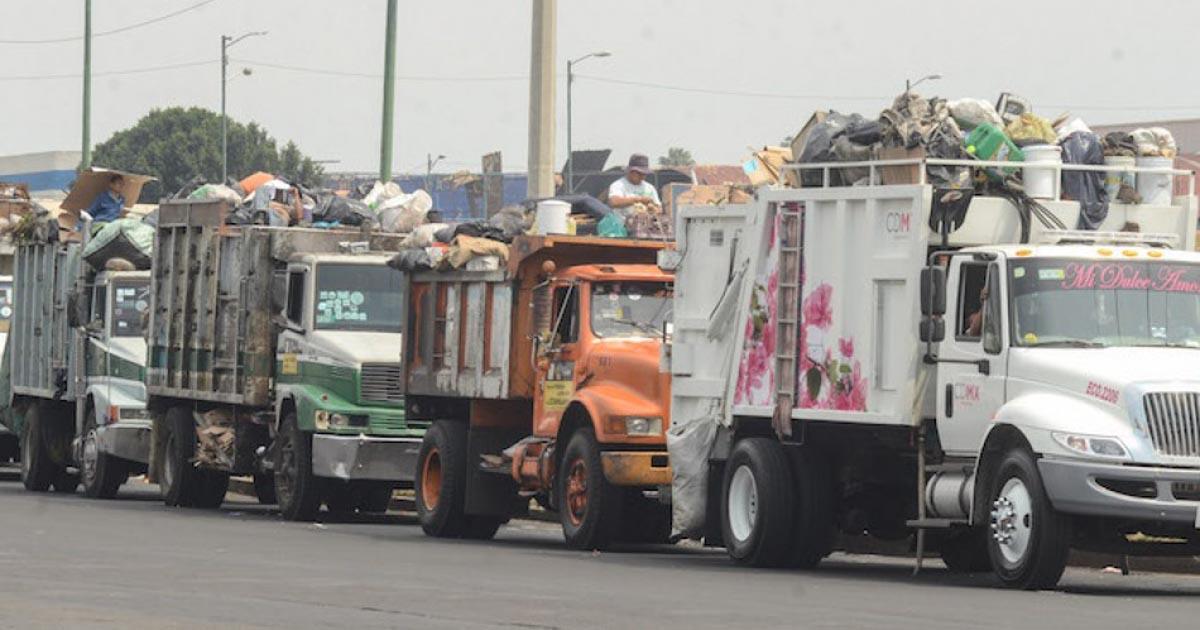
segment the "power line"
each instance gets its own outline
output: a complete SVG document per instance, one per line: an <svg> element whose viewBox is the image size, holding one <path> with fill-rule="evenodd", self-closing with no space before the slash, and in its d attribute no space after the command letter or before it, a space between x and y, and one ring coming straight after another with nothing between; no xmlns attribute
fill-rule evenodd
<svg viewBox="0 0 1200 630"><path fill-rule="evenodd" d="M729 96L735 96L800 100L872 101L870 102L886 101L891 97L875 96L844 96L811 94L807 95L725 90L681 86L647 82L608 78L575 73L574 77L605 83L641 87L671 91Z"/></svg>
<svg viewBox="0 0 1200 630"><path fill-rule="evenodd" d="M194 10L216 1L217 0L204 0L197 3L170 13L154 18L110 30L93 33L93 39L125 32L160 22ZM83 35L69 37L25 40L0 40L0 44L45 44L62 43L83 40Z"/></svg>
<svg viewBox="0 0 1200 630"><path fill-rule="evenodd" d="M230 58L234 61L254 66L286 71L331 76L337 76L353 78L380 79L384 76L380 73L366 73L316 68L283 64L238 58ZM448 82L484 82L507 81L528 81L528 76L511 75L489 76L447 76L425 75L396 75L396 80L415 81Z"/></svg>
<svg viewBox="0 0 1200 630"><path fill-rule="evenodd" d="M120 70L97 72L92 73L93 77L133 75L186 68L220 63L218 59L186 62L157 66ZM76 79L84 76L79 73L69 74L24 75L6 76L0 76L0 81L34 81L64 79Z"/></svg>

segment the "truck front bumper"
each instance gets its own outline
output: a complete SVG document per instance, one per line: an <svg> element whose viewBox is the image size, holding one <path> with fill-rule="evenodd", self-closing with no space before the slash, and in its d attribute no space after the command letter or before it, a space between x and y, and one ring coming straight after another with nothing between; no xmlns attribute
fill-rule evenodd
<svg viewBox="0 0 1200 630"><path fill-rule="evenodd" d="M142 463L149 463L151 444L151 420L133 419L126 419L98 428L97 433L97 445L100 451L120 458Z"/></svg>
<svg viewBox="0 0 1200 630"><path fill-rule="evenodd" d="M666 451L603 451L601 455L601 464L606 480L613 485L639 487L671 485L671 469Z"/></svg>
<svg viewBox="0 0 1200 630"><path fill-rule="evenodd" d="M1071 460L1042 458L1037 462L1047 494L1056 509L1065 513L1119 518L1135 520L1191 524L1200 530L1200 477L1200 469L1188 469L1133 466Z"/></svg>
<svg viewBox="0 0 1200 630"><path fill-rule="evenodd" d="M417 458L422 439L418 438L401 437L351 436L324 434L313 434L312 459L313 472L316 476L348 480L372 480L410 482L414 479Z"/></svg>

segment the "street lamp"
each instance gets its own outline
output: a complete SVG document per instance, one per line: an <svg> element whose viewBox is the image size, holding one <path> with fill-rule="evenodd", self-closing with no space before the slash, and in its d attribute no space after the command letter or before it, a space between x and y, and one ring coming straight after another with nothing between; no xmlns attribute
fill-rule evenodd
<svg viewBox="0 0 1200 630"><path fill-rule="evenodd" d="M906 78L906 85L905 94L907 95L914 87L927 80L933 81L941 79L942 75L934 73L924 76L914 81L910 81Z"/></svg>
<svg viewBox="0 0 1200 630"><path fill-rule="evenodd" d="M572 86L574 77L573 72L573 66L589 58L595 57L600 58L612 56L610 51L598 51L587 54L575 59L567 61L567 148L568 158L567 163L566 186L568 194L574 192L572 140Z"/></svg>
<svg viewBox="0 0 1200 630"><path fill-rule="evenodd" d="M226 104L227 68L229 60L227 49L240 41L249 37L266 35L267 31L253 31L236 37L221 35L221 116L222 138L222 177L221 184L224 185L228 181L227 158L227 125ZM243 75L250 75L249 69L243 69Z"/></svg>
<svg viewBox="0 0 1200 630"><path fill-rule="evenodd" d="M446 158L446 156L439 154L436 158L427 153L427 171L425 185L425 189L432 197L432 183L431 176L433 168L440 161Z"/></svg>

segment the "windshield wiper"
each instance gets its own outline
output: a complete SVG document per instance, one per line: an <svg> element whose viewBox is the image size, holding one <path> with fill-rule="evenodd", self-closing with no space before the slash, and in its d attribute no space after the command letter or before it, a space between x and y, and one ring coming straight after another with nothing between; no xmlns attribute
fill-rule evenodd
<svg viewBox="0 0 1200 630"><path fill-rule="evenodd" d="M657 328L652 324L629 319L605 317L604 319L617 323L626 325L661 338L663 335L662 331Z"/></svg>
<svg viewBox="0 0 1200 630"><path fill-rule="evenodd" d="M1109 347L1105 344L1093 341L1074 339L1058 340L1031 343L1026 345L1026 347L1057 347L1080 348L1104 348Z"/></svg>

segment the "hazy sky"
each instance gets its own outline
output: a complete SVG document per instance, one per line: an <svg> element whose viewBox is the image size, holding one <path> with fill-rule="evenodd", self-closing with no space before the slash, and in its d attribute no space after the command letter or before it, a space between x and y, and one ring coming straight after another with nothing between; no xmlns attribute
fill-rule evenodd
<svg viewBox="0 0 1200 630"><path fill-rule="evenodd" d="M579 75L637 83L633 85L578 78L575 87L575 147L613 149L616 162L636 150L658 157L670 146L684 146L700 163L740 162L750 145L772 144L799 128L815 108L831 108L874 116L903 88L905 78L936 72L946 78L918 90L950 97L969 95L992 100L1005 89L1029 98L1038 112L1049 117L1068 109L1095 123L1200 116L1200 83L1191 83L1200 1L1095 1L923 2L759 0L559 0L558 165L565 157L565 59L597 50L612 50L611 58L589 60L578 68ZM340 161L327 169L372 171L378 168L385 0L219 0L150 26L93 40L93 143L102 141L155 107L192 104L219 110L219 36L268 29L269 36L245 40L231 50L231 73L254 69L230 82L228 106L231 118L257 121L279 140L294 139L313 158ZM531 2L527 0L399 0L394 168L398 172L423 172L426 152L449 156L440 170L478 169L480 154L502 149L506 171L525 171ZM0 46L0 154L80 148L81 81L76 77L29 80L19 77L80 74L83 43L70 43ZM61 38L82 34L84 0L0 0L0 40ZM114 29L196 4L199 0L93 0L94 31ZM105 73L193 63L168 71L106 75ZM285 70L272 64L336 73Z"/></svg>

